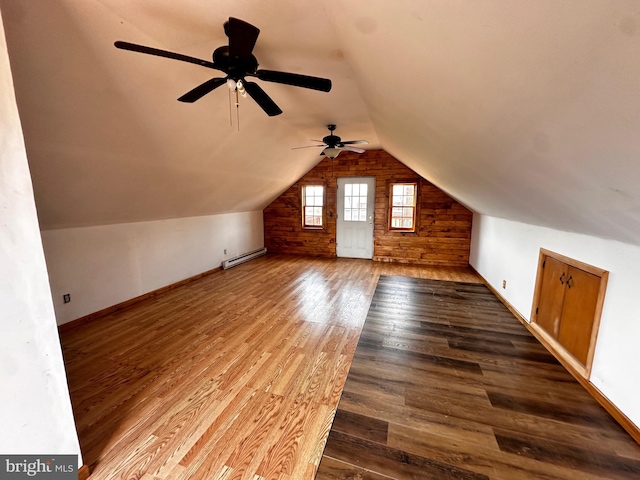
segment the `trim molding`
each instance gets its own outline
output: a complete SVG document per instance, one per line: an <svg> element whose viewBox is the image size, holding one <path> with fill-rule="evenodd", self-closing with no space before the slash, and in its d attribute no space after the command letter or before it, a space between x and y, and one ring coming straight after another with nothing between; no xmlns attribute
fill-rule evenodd
<svg viewBox="0 0 640 480"><path fill-rule="evenodd" d="M477 271L473 266L469 265L476 274L482 281L496 296L507 308L547 350L551 353L599 404L619 423L636 442L640 444L640 427L636 425L594 385L587 379L583 377L580 373L572 364L562 357L556 354L550 344L540 332L541 329L536 329L480 274Z"/></svg>
<svg viewBox="0 0 640 480"><path fill-rule="evenodd" d="M152 291L117 304L87 315L58 326L59 332L65 332L96 319L143 301L179 287L222 270L222 267L216 267L216 268L206 271Z"/></svg>
<svg viewBox="0 0 640 480"><path fill-rule="evenodd" d="M79 468L78 473L78 480L85 480L89 478L90 474L89 469L87 465L83 465Z"/></svg>

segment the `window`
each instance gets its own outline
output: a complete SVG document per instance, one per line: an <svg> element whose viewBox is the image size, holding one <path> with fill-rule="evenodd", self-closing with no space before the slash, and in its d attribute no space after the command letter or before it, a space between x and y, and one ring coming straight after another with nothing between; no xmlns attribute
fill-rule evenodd
<svg viewBox="0 0 640 480"><path fill-rule="evenodd" d="M358 221L363 222L367 221L367 184L350 184L346 183L344 191L344 221Z"/></svg>
<svg viewBox="0 0 640 480"><path fill-rule="evenodd" d="M306 228L323 228L324 198L324 186L320 185L306 185L302 187L303 227Z"/></svg>
<svg viewBox="0 0 640 480"><path fill-rule="evenodd" d="M391 188L390 215L389 229L397 231L407 231L411 232L415 231L416 206L417 188L417 183L392 183Z"/></svg>

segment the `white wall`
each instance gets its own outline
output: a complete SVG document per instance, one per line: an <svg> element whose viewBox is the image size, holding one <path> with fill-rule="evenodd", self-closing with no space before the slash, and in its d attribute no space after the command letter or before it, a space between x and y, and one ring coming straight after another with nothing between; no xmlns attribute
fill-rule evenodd
<svg viewBox="0 0 640 480"><path fill-rule="evenodd" d="M636 424L640 426L640 348L640 247L609 240L549 229L481 215L474 215L470 264L526 318L530 320L539 252L541 247L609 271L609 277L591 376L591 382L611 401ZM507 289L502 289L502 280L507 280Z"/></svg>
<svg viewBox="0 0 640 480"><path fill-rule="evenodd" d="M0 18L0 333L0 453L8 454L81 454L73 417L45 264L30 176L19 117L15 99L2 22Z"/></svg>
<svg viewBox="0 0 640 480"><path fill-rule="evenodd" d="M62 324L203 272L220 266L223 260L264 246L262 211L111 225L43 231L42 235L58 324ZM63 304L63 294L71 294L71 302Z"/></svg>

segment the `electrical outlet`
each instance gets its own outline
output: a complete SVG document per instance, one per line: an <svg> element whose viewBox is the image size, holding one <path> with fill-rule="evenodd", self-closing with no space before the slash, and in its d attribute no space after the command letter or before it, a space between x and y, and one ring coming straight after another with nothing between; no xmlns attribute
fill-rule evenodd
<svg viewBox="0 0 640 480"><path fill-rule="evenodd" d="M65 304L70 302L71 301L70 298L70 294L64 294L63 297L63 301Z"/></svg>
<svg viewBox="0 0 640 480"><path fill-rule="evenodd" d="M227 249L224 249L224 255L228 254L227 253Z"/></svg>
<svg viewBox="0 0 640 480"><path fill-rule="evenodd" d="M507 284L506 280L503 280L502 284L502 288L505 289L506 289L506 284Z"/></svg>

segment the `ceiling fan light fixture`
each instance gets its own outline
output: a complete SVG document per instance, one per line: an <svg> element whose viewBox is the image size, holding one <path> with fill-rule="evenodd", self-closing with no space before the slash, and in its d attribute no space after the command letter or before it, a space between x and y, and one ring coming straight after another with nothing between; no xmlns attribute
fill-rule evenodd
<svg viewBox="0 0 640 480"><path fill-rule="evenodd" d="M333 160L334 159L340 154L341 150L341 149L333 147L328 147L323 150L324 155Z"/></svg>
<svg viewBox="0 0 640 480"><path fill-rule="evenodd" d="M235 91L237 87L237 83L234 79L230 78L228 78L226 83L230 91Z"/></svg>
<svg viewBox="0 0 640 480"><path fill-rule="evenodd" d="M236 86L238 92L239 92L242 97L246 97L247 93L243 84L242 80L238 80Z"/></svg>

